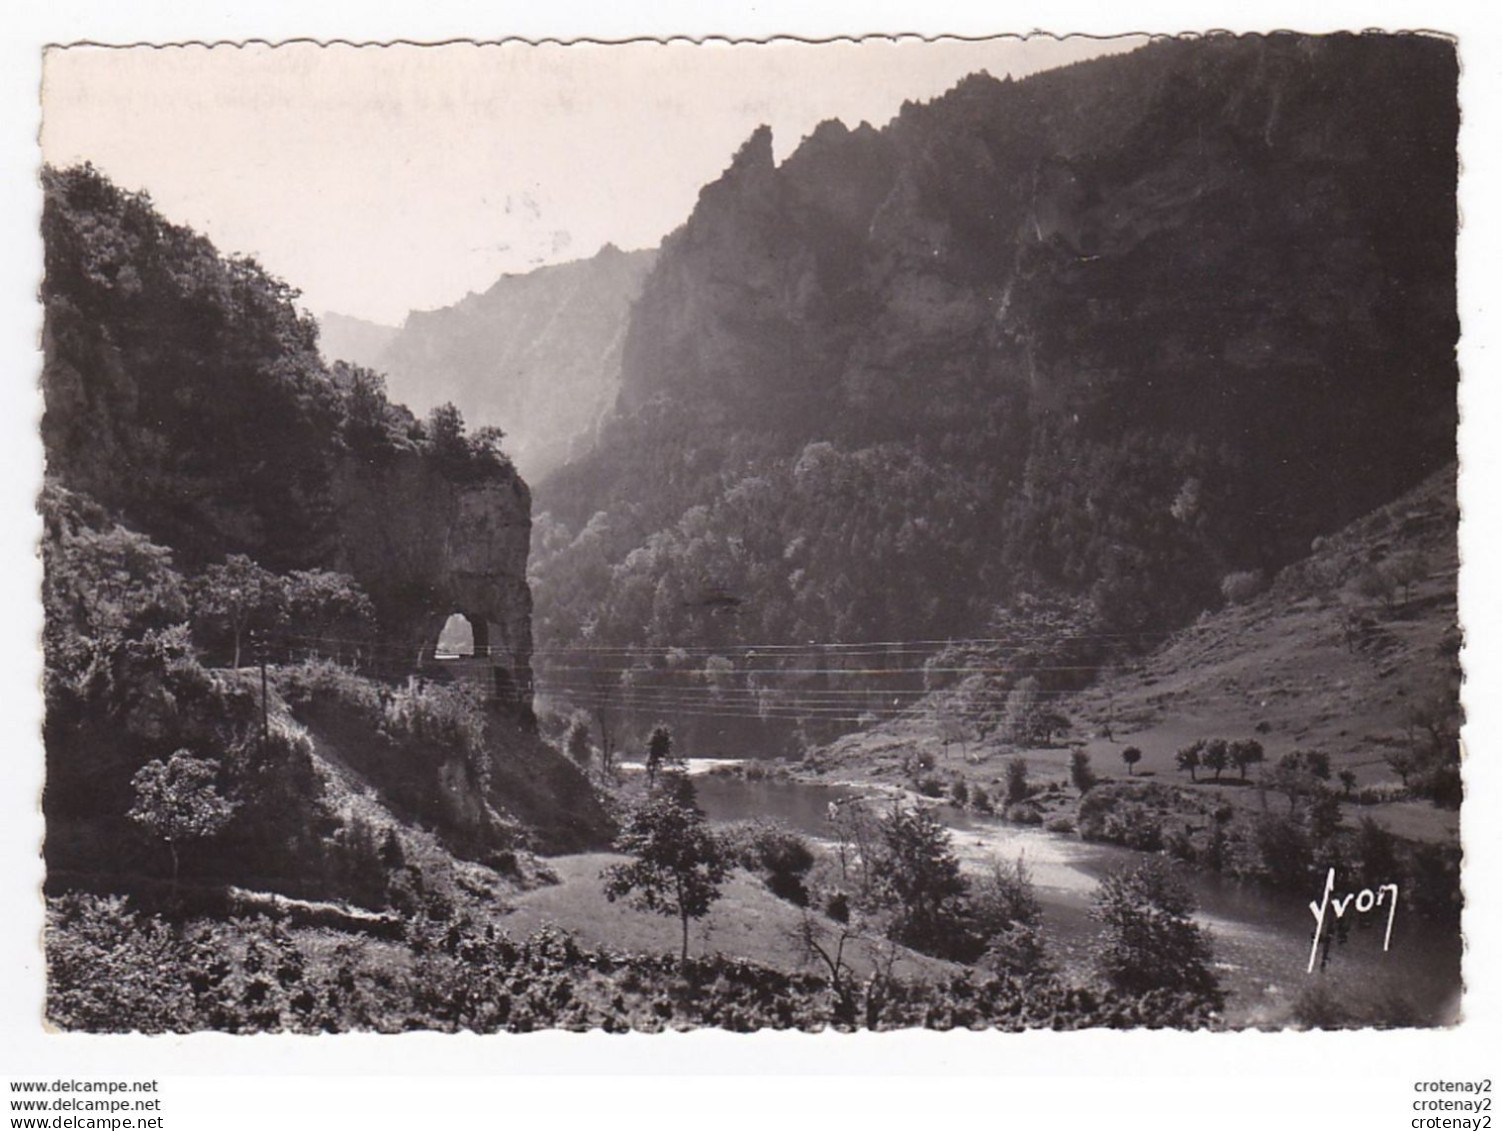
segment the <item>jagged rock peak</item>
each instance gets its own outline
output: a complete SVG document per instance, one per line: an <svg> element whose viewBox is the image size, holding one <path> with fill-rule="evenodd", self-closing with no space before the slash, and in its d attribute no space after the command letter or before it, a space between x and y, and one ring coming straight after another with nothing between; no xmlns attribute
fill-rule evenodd
<svg viewBox="0 0 1502 1131"><path fill-rule="evenodd" d="M754 194L771 185L775 179L776 168L771 127L762 124L753 132L736 153L729 166L718 180L707 185L700 192L700 203L708 203L720 198L748 193Z"/></svg>
<svg viewBox="0 0 1502 1131"><path fill-rule="evenodd" d="M775 163L772 131L770 126L763 124L758 126L737 152L726 175L732 176L750 169L761 167L772 167Z"/></svg>

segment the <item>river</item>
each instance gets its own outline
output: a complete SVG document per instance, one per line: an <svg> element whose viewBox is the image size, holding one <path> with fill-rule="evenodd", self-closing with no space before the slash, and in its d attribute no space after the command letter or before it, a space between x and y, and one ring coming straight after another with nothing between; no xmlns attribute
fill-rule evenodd
<svg viewBox="0 0 1502 1131"><path fill-rule="evenodd" d="M1460 940L1398 909L1388 951L1383 952L1384 912L1368 917L1373 926L1351 930L1346 940L1333 946L1327 968L1306 974L1314 923L1308 904L1321 898L1322 890L1294 894L1181 866L1179 872L1198 902L1197 920L1210 931L1216 969L1228 994L1227 1019L1236 1026L1285 1025L1293 1001L1310 981L1323 980L1338 1002L1359 1015L1402 1002L1427 1024L1453 1019L1460 995ZM1043 908L1043 926L1052 955L1071 974L1086 973L1101 928L1088 914L1100 877L1113 868L1141 861L1142 853L976 815L939 804L934 812L952 831L956 850L965 868L983 868L992 857L1026 860ZM737 776L695 773L700 806L717 822L765 817L827 844L829 803L858 795L854 788L776 780L748 781Z"/></svg>

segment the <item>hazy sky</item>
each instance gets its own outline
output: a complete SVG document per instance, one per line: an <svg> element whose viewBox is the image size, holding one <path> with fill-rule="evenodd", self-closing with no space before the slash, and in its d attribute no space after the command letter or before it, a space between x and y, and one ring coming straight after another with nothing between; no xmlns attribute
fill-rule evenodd
<svg viewBox="0 0 1502 1131"><path fill-rule="evenodd" d="M60 166L90 160L125 188L148 190L164 216L207 234L222 251L252 255L303 293L305 306L395 323L410 309L446 305L508 273L592 255L607 241L628 249L655 245L688 216L700 187L716 177L757 124L770 124L780 160L824 118L884 125L907 99L926 101L977 69L1017 76L1142 42L1039 38L979 42L905 40L826 44L477 45L364 47L314 45L55 49L45 59L43 159Z"/></svg>

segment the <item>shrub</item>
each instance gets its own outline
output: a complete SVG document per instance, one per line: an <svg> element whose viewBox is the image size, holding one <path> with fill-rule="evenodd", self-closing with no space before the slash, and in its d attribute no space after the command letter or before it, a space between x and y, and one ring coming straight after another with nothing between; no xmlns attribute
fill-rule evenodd
<svg viewBox="0 0 1502 1131"><path fill-rule="evenodd" d="M1259 871L1272 883L1278 886L1297 888L1308 884L1314 867L1313 847L1301 822L1283 814L1265 813L1258 815L1253 825L1252 843L1255 849Z"/></svg>
<svg viewBox="0 0 1502 1131"><path fill-rule="evenodd" d="M1011 925L993 935L978 964L983 970L1002 975L1025 979L1046 975L1052 971L1052 964L1048 957L1042 931L1036 924L1019 922Z"/></svg>
<svg viewBox="0 0 1502 1131"><path fill-rule="evenodd" d="M446 686L413 680L391 695L384 707L382 728L391 740L414 757L431 759L433 747L463 755L482 792L487 791L490 783L489 755L485 738L485 716L479 693L468 685Z"/></svg>
<svg viewBox="0 0 1502 1131"><path fill-rule="evenodd" d="M1223 577L1220 584L1220 590L1227 603L1233 605L1245 604L1266 590L1267 586L1267 576L1260 570L1231 572Z"/></svg>
<svg viewBox="0 0 1502 1131"><path fill-rule="evenodd" d="M1411 796L1409 789L1396 783L1380 783L1363 786L1354 793L1354 800L1358 805L1379 805L1407 799Z"/></svg>
<svg viewBox="0 0 1502 1131"><path fill-rule="evenodd" d="M971 793L964 779L957 779L953 784L950 791L950 796L954 805L960 808L964 808L970 803Z"/></svg>
<svg viewBox="0 0 1502 1131"><path fill-rule="evenodd" d="M379 685L347 668L327 660L315 659L277 668L274 677L277 689L294 710L320 709L335 704L375 726L382 720L382 706Z"/></svg>
<svg viewBox="0 0 1502 1131"><path fill-rule="evenodd" d="M1305 985L1291 1007L1291 1020L1301 1029L1332 1029L1348 1027L1353 1021L1353 1014L1347 1006L1325 981L1320 980Z"/></svg>
<svg viewBox="0 0 1502 1131"><path fill-rule="evenodd" d="M995 811L989 793L982 787L977 785L970 788L970 804L975 811L984 814L989 814Z"/></svg>
<svg viewBox="0 0 1502 1131"><path fill-rule="evenodd" d="M903 759L903 772L909 779L916 780L924 774L934 771L935 763L933 755L925 751L917 751L905 755Z"/></svg>
<svg viewBox="0 0 1502 1131"><path fill-rule="evenodd" d="M1007 805L1003 811L1003 815L1005 819L1014 823L1033 826L1043 825L1044 815L1042 809L1035 801L1025 800Z"/></svg>
<svg viewBox="0 0 1502 1131"><path fill-rule="evenodd" d="M1015 861L1009 862L993 857L987 870L971 881L969 898L975 930L987 941L1000 932L1019 924L1036 925L1041 919L1042 911L1030 870L1020 855Z"/></svg>
<svg viewBox="0 0 1502 1131"><path fill-rule="evenodd" d="M1224 998L1210 965L1211 951L1208 935L1191 919L1195 906L1189 891L1160 860L1149 860L1133 869L1111 872L1103 879L1092 907L1092 915L1104 925L1105 935L1098 959L1102 973L1115 988L1130 993L1168 990L1196 994L1218 1006Z"/></svg>
<svg viewBox="0 0 1502 1131"><path fill-rule="evenodd" d="M815 862L813 849L805 838L779 825L764 821L752 821L733 825L721 832L720 837L728 852L737 864L760 875L772 893L799 906L807 906L810 897L805 881Z"/></svg>
<svg viewBox="0 0 1502 1131"><path fill-rule="evenodd" d="M1098 779L1091 767L1090 755L1084 749L1075 749L1071 754L1070 771L1071 781L1076 789L1082 796L1087 793L1098 783Z"/></svg>
<svg viewBox="0 0 1502 1131"><path fill-rule="evenodd" d="M934 775L926 775L918 780L916 784L917 791L925 797L937 799L943 797L945 793L943 780Z"/></svg>
<svg viewBox="0 0 1502 1131"><path fill-rule="evenodd" d="M1078 811L1078 830L1083 839L1117 844L1145 851L1155 851L1163 847L1163 829L1160 816L1144 800L1163 796L1148 783L1123 783L1094 789L1081 801Z"/></svg>

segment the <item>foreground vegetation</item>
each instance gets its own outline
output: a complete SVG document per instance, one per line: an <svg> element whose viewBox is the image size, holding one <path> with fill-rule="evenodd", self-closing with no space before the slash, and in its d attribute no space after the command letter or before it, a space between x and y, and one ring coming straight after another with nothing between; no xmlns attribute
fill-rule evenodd
<svg viewBox="0 0 1502 1131"><path fill-rule="evenodd" d="M420 909L384 922L401 924L396 937L384 942L356 933L299 927L262 915L221 921L185 916L170 903L164 914L146 914L122 898L71 894L49 906L49 1014L58 1025L90 1029L335 1031L352 1028L512 1030L551 1027L582 1029L710 1025L732 1028L1051 1028L1217 1025L1224 998L1210 967L1210 940L1191 918L1193 904L1184 888L1157 862L1105 879L1095 909L1102 928L1098 984L1082 987L1063 980L1046 955L1031 878L1020 862L975 879L962 874L948 834L927 811L894 806L884 814L853 803L841 818L838 859L823 862L802 837L760 822L715 831L698 808L689 778L670 772L630 812L616 846L623 858L595 874L603 897L680 922L678 957L579 945L573 936L548 925L519 942L498 928L493 904L429 897ZM756 879L790 910L782 934L798 968L784 969L745 957L689 957L690 923L706 917L737 869ZM918 964L923 977L898 977L897 965L925 954L942 961Z"/></svg>
<svg viewBox="0 0 1502 1131"><path fill-rule="evenodd" d="M1193 994L1163 990L1127 995L1045 979L1021 979L968 971L930 982L879 974L838 989L827 977L720 955L688 958L581 948L567 935L546 929L520 941L469 920L414 919L400 944L288 927L263 917L225 922L202 919L179 923L136 912L123 899L73 895L49 902L48 1018L65 1028L102 1032L275 1031L307 1032L457 1030L522 1032L548 1028L616 1031L709 1026L741 1031L765 1028L977 1028L1204 1027L1217 1023L1213 1009Z"/></svg>

